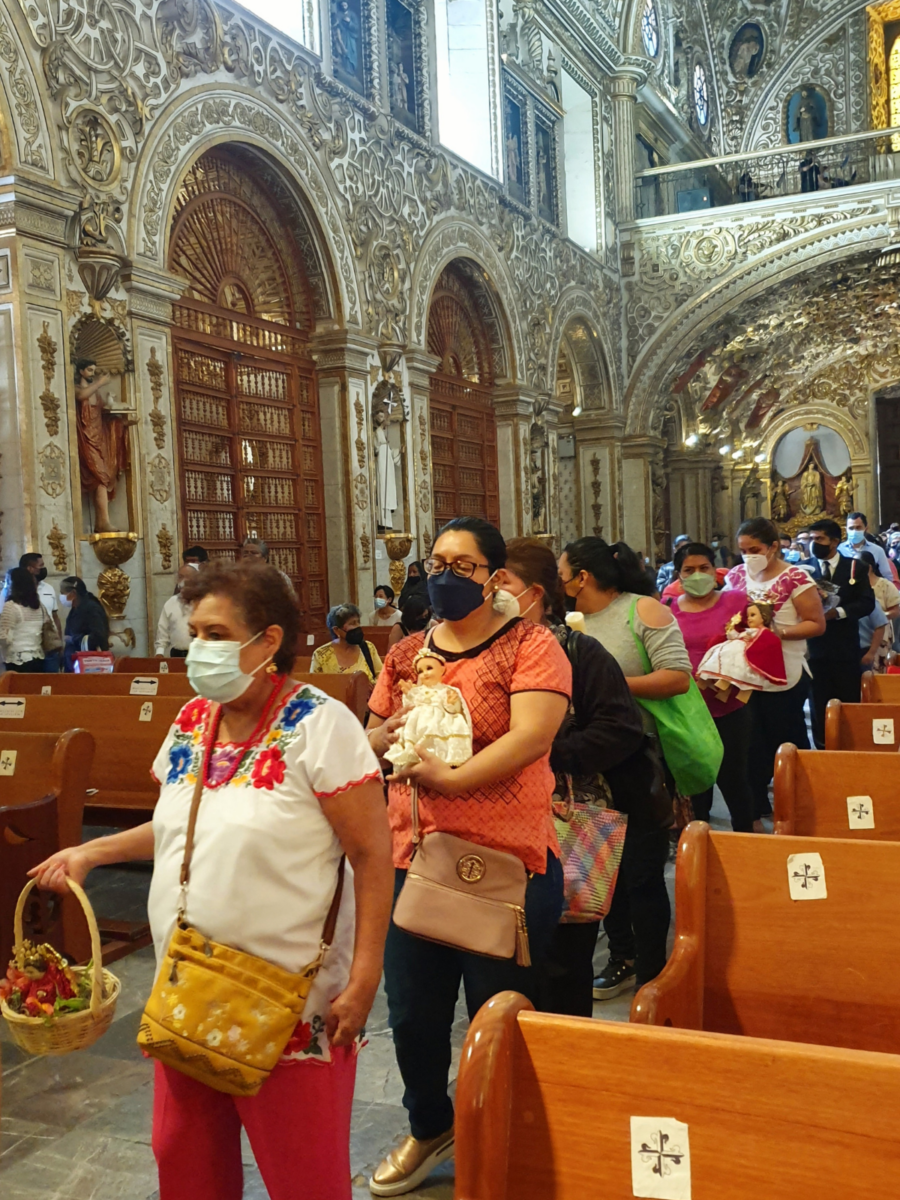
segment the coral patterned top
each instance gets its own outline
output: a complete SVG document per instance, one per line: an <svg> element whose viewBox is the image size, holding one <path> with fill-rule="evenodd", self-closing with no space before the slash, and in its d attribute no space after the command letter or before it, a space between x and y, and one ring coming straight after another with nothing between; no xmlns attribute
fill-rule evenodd
<svg viewBox="0 0 900 1200"><path fill-rule="evenodd" d="M316 958L326 915L333 898L342 848L320 802L365 782L381 778L378 764L359 722L345 706L312 687L297 685L277 704L257 742L248 748L217 744L210 762L208 780L198 812L187 902L187 920L209 939L236 947L296 973ZM200 770L212 705L199 697L183 706L153 762L153 776L160 784L160 796L153 815L155 850L148 911L158 964L162 960L174 929L179 898L179 877L194 786ZM331 1001L346 987L353 950L355 915L352 871L348 863L334 940L310 992L303 1017L286 1049L287 1058L330 1058L325 1026Z"/></svg>
<svg viewBox="0 0 900 1200"><path fill-rule="evenodd" d="M443 682L460 689L470 710L473 724L473 750L476 754L510 730L510 696L520 692L549 691L571 698L571 668L568 658L549 629L526 620L514 620L483 644L463 653L445 651L440 644L440 628L432 636L431 645L448 660ZM421 834L440 830L488 847L516 854L530 872L545 873L548 850L559 856L559 848L552 821L551 803L554 781L548 753L513 776L457 797L442 796L423 788L418 792ZM419 632L402 640L390 651L369 702L369 709L385 720L401 709L403 701L400 682L417 680L413 661L426 636ZM408 868L412 850L410 787L391 780L389 788L389 815L393 837L394 866Z"/></svg>

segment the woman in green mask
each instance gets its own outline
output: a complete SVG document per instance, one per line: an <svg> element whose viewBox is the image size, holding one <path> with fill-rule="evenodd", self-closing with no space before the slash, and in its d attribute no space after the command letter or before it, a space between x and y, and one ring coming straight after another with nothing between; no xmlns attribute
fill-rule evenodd
<svg viewBox="0 0 900 1200"><path fill-rule="evenodd" d="M746 592L736 590L718 591L713 549L699 543L690 543L679 548L674 560L676 576L685 591L670 606L680 626L694 672L709 646L725 639L726 627L735 615L742 613L748 602ZM723 702L710 687L701 690L723 743L724 754L717 782L729 809L733 830L750 833L753 829L752 796L747 778L751 725L751 715L747 705L739 701L734 692ZM691 798L696 819L709 820L713 792L712 788Z"/></svg>

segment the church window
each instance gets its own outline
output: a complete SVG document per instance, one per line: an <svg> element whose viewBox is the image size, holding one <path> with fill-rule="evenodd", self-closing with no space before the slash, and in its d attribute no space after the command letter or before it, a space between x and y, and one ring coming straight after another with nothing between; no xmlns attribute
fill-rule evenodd
<svg viewBox="0 0 900 1200"><path fill-rule="evenodd" d="M701 63L696 63L694 71L694 101L697 118L702 127L706 127L709 120L709 99L707 77L705 69Z"/></svg>
<svg viewBox="0 0 900 1200"><path fill-rule="evenodd" d="M496 48L486 0L435 0L435 22L439 140L444 146L483 171L496 176L500 175L498 115L499 99L496 89L499 72L496 68Z"/></svg>
<svg viewBox="0 0 900 1200"><path fill-rule="evenodd" d="M277 30L317 53L320 53L318 6L315 0L302 0L298 3L287 0L247 0L245 7Z"/></svg>
<svg viewBox="0 0 900 1200"><path fill-rule="evenodd" d="M565 170L565 198L567 233L572 240L590 251L597 249L597 201L595 171L593 97L565 70L561 74L561 92L565 115L563 122L563 143Z"/></svg>
<svg viewBox="0 0 900 1200"><path fill-rule="evenodd" d="M657 57L660 49L658 16L654 0L646 0L641 20L641 31L644 48L647 55L652 58Z"/></svg>

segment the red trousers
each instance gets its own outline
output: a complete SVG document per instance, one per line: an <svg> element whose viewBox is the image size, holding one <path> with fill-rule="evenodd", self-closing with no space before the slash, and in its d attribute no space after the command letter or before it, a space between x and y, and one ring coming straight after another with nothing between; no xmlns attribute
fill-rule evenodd
<svg viewBox="0 0 900 1200"><path fill-rule="evenodd" d="M351 1200L349 1148L351 1111L357 1059L350 1046L331 1050L332 1063L304 1062L278 1065L255 1097L242 1098L220 1093L170 1068L156 1064L152 1143L159 1170L159 1200L242 1200L243 1184L240 1132L244 1126L270 1200Z"/></svg>

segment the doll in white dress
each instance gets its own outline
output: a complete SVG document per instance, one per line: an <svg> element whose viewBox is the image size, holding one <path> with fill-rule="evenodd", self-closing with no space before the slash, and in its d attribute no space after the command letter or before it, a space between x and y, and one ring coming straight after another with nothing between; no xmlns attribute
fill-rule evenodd
<svg viewBox="0 0 900 1200"><path fill-rule="evenodd" d="M772 629L774 610L770 603L751 601L743 614L736 615L726 629L726 641L712 646L703 657L696 672L697 683L702 687L712 683L720 700L727 701L734 687L739 701L746 703L753 691L775 690L787 684L782 646L779 637Z"/></svg>
<svg viewBox="0 0 900 1200"><path fill-rule="evenodd" d="M471 717L461 690L442 682L446 661L441 655L425 646L413 659L418 682L400 684L405 693L404 706L407 715L396 742L384 755L396 768L404 769L421 762L415 747L420 745L449 765L461 765L473 757Z"/></svg>

